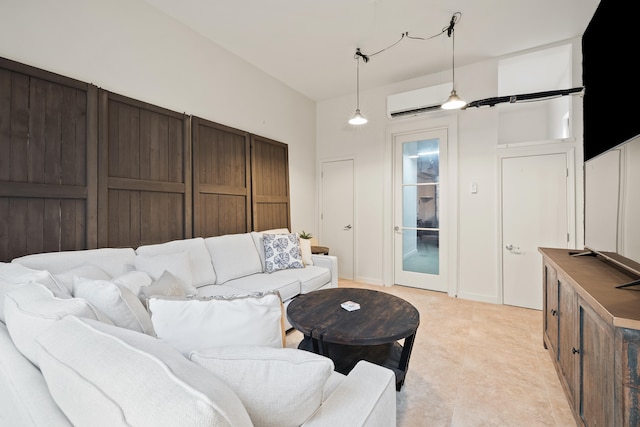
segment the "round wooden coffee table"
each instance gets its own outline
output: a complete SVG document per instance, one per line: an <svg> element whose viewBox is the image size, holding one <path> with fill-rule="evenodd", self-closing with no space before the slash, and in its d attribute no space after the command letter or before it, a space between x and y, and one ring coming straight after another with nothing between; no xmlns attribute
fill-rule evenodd
<svg viewBox="0 0 640 427"><path fill-rule="evenodd" d="M356 288L332 288L312 292L298 296L288 305L287 316L292 326L303 333L304 337L298 348L327 356L334 361L336 371L347 375L359 360L366 360L391 369L396 373L396 390L400 390L404 382L417 329L419 325L419 313L415 307L401 298L379 291ZM342 309L341 304L347 301L352 301L360 304L360 309L353 311ZM404 339L403 345L397 342Z"/></svg>

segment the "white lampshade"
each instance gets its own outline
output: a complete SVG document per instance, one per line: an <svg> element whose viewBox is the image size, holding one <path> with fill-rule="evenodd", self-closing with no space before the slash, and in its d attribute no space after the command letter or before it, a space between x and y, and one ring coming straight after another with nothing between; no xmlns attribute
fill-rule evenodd
<svg viewBox="0 0 640 427"><path fill-rule="evenodd" d="M349 118L349 124L354 125L361 125L366 123L369 121L361 114L359 109L356 109L356 111L354 115L350 120Z"/></svg>
<svg viewBox="0 0 640 427"><path fill-rule="evenodd" d="M441 108L444 109L448 110L459 109L467 105L466 101L462 100L456 93L455 89L454 89L445 103L441 105Z"/></svg>

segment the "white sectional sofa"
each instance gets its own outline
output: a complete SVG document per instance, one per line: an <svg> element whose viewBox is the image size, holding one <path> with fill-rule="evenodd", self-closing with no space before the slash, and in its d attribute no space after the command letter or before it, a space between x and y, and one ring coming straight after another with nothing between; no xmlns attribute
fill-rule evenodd
<svg viewBox="0 0 640 427"><path fill-rule="evenodd" d="M155 298L145 293L164 285L168 276L183 294L165 297L170 304L174 299L187 308L190 303L205 304L209 301L267 300L277 294L277 314L288 324L282 309L299 294L337 286L337 259L331 256L313 255L312 265L269 272L269 258L264 255L263 234L255 232L206 238L194 238L132 248L109 248L28 255L0 265L0 425L35 426L82 425L220 425L395 426L395 377L392 371L363 361L347 376L334 372L331 360L302 350L281 348L281 342L262 344L260 335L269 328L259 324L246 335L235 335L253 342L228 344L186 352L153 330L154 323L140 301L149 302L149 311ZM91 303L93 287L106 300L117 294L118 307L130 308L125 315ZM215 332L235 323L229 317L217 320ZM231 307L224 316L254 315ZM188 317L177 312L174 326ZM211 330L204 325L186 333Z"/></svg>

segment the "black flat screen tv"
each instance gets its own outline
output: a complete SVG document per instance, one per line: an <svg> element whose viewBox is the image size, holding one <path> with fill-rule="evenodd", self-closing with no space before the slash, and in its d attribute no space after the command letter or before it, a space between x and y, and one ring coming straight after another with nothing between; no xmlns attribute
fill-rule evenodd
<svg viewBox="0 0 640 427"><path fill-rule="evenodd" d="M634 59L640 39L640 33L630 20L624 18L629 15L628 4L618 0L601 0L582 37L582 77L584 89L583 107L584 117L583 123L584 153L585 160L590 159L640 134L640 120L638 102L640 98L640 86L637 68L634 64Z"/></svg>
<svg viewBox="0 0 640 427"><path fill-rule="evenodd" d="M585 242L586 249L601 256L635 274L640 276L640 105L640 85L637 81L638 72L631 64L631 58L640 39L640 33L623 18L626 14L624 2L613 0L602 0L584 33L582 40L583 60L584 110Z"/></svg>

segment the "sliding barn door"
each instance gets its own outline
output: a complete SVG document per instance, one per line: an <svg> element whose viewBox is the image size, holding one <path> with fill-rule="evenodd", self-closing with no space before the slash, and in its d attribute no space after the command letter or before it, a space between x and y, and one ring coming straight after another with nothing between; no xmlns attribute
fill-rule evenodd
<svg viewBox="0 0 640 427"><path fill-rule="evenodd" d="M194 190L194 235L205 237L241 233L251 231L250 195L249 133L194 117L192 123Z"/></svg>
<svg viewBox="0 0 640 427"><path fill-rule="evenodd" d="M290 228L290 203L288 161L288 148L286 144L258 136L251 135L251 165L252 187L252 205L253 229L257 231L278 228Z"/></svg>
<svg viewBox="0 0 640 427"><path fill-rule="evenodd" d="M8 261L18 256L42 252L94 248L97 242L90 236L96 230L95 173L96 137L94 126L96 120L97 90L94 86L0 58L0 261Z"/></svg>
<svg viewBox="0 0 640 427"><path fill-rule="evenodd" d="M191 219L191 151L189 118L182 114L101 90L99 109L100 122L99 129L99 245L113 247L132 247L192 237Z"/></svg>

